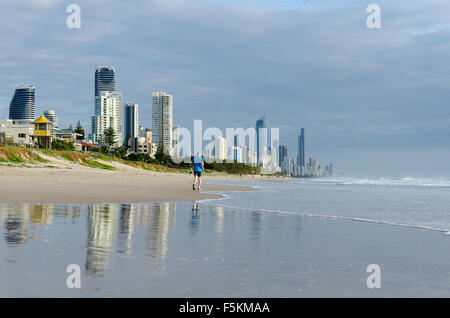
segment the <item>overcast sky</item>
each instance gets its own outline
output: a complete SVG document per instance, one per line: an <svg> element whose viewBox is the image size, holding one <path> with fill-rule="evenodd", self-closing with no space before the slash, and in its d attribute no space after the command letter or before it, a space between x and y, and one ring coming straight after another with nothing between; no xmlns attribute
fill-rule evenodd
<svg viewBox="0 0 450 318"><path fill-rule="evenodd" d="M332 162L347 175L408 176L450 176L450 2L446 0L397 1L309 0L209 0L110 1L17 0L0 2L0 118L7 118L10 100L16 87L23 83L36 86L36 116L46 109L55 109L62 126L75 125L78 119L90 131L91 117L94 113L94 73L96 65L110 65L116 68L116 88L123 92L124 100L140 104L140 125L151 128L151 91L163 90L174 96L174 123L190 129L194 119L203 119L204 127L254 127L256 119L265 114L268 127L280 127L280 142L288 144L290 156L297 156L296 140L301 128L305 126L307 152L324 164ZM366 7L373 2L381 6L381 29L368 29ZM68 29L66 7L73 2L81 6L81 29Z"/></svg>

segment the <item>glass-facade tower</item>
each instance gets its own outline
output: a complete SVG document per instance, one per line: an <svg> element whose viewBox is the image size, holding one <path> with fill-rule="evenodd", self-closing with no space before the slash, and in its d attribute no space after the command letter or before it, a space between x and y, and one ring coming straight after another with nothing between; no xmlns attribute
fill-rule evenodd
<svg viewBox="0 0 450 318"><path fill-rule="evenodd" d="M33 86L21 85L16 89L13 97L10 104L9 113L9 119L14 120L30 120L30 121L34 120L35 114L35 87Z"/></svg>
<svg viewBox="0 0 450 318"><path fill-rule="evenodd" d="M95 75L95 97L100 96L100 93L103 91L111 92L115 91L115 73L114 68L106 66L100 66L96 68Z"/></svg>

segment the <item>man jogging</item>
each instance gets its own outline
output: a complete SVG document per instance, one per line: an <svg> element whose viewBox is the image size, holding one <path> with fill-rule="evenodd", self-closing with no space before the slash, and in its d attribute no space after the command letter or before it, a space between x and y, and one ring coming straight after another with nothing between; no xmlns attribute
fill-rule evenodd
<svg viewBox="0 0 450 318"><path fill-rule="evenodd" d="M198 191L200 191L202 171L204 170L204 162L203 157L202 157L200 152L198 152L197 155L192 160L194 174L194 178L192 188L195 192L195 183L197 179L198 181Z"/></svg>

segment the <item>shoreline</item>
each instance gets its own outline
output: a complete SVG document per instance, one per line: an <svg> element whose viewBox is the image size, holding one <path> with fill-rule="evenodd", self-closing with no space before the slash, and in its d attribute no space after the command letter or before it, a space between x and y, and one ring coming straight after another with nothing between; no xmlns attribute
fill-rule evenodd
<svg viewBox="0 0 450 318"><path fill-rule="evenodd" d="M200 193L192 190L192 176L188 174L180 174L161 172L153 172L135 168L121 169L113 171L83 167L68 169L40 168L2 167L0 171L0 202L5 203L65 203L69 204L112 203L162 201L188 201L220 198L224 196L218 194L204 193L205 192L250 191L254 192L255 188L244 186L236 186L213 184L202 184ZM211 176L207 174L202 181L211 180L242 180L239 176Z"/></svg>

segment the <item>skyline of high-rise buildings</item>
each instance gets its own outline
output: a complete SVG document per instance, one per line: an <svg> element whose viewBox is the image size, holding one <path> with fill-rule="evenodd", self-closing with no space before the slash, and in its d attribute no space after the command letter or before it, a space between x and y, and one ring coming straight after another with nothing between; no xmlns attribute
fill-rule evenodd
<svg viewBox="0 0 450 318"><path fill-rule="evenodd" d="M9 119L13 120L32 121L35 119L35 87L27 85L21 85L16 88L13 96L10 103L9 114Z"/></svg>
<svg viewBox="0 0 450 318"><path fill-rule="evenodd" d="M173 140L173 136L179 136L177 126L173 126L173 96L163 91L152 92L152 130L139 125L138 104L127 102L122 106L122 93L115 90L116 86L115 68L108 66L97 66L95 70L94 78L95 90L95 103L94 116L92 116L92 133L90 139L95 144L101 144L105 143L104 135L108 128L113 127L115 135L113 146L125 146L130 151L147 148L146 153L152 154L156 153L156 147L163 147L167 155L183 155L179 153L181 143ZM261 167L263 172L272 173L279 171L287 171L291 174L300 176L319 175L321 170L316 160L310 157L310 163L305 163L305 129L301 127L301 133L298 137L297 143L298 151L296 160L288 157L288 148L286 144L280 146L278 140L268 148L268 136L266 116L262 115L255 123L256 136L256 144L238 146L236 135L231 146L227 145L226 138L218 137L211 141L211 146L203 148L203 154L207 157L222 161L231 160ZM10 112L16 107L24 111L34 110L34 86L21 85L16 90L11 103ZM55 124L55 129L58 122L55 110L44 110L44 116ZM332 171L332 165L326 166L325 171ZM22 115L17 117L22 120L26 117ZM132 138L134 147L129 144ZM275 138L279 138L277 132ZM35 118L30 116L31 121Z"/></svg>

